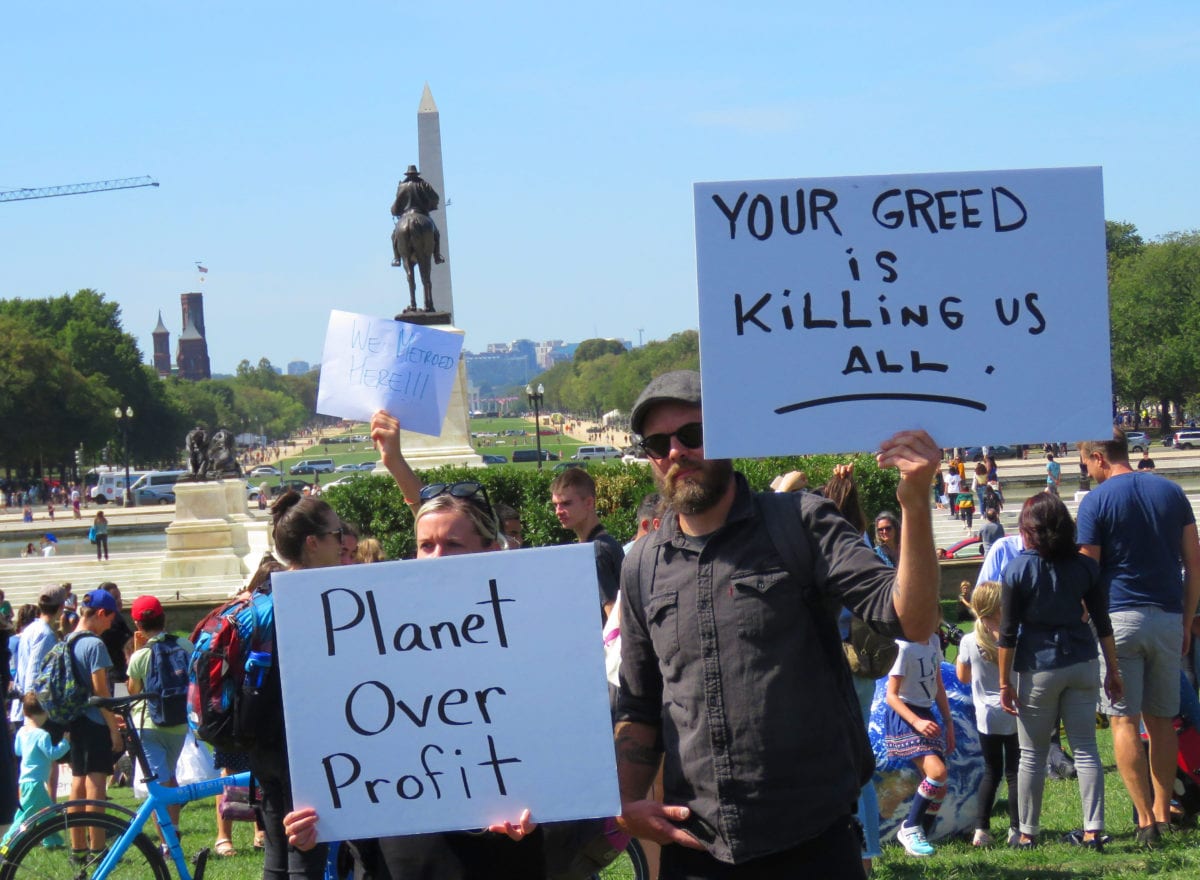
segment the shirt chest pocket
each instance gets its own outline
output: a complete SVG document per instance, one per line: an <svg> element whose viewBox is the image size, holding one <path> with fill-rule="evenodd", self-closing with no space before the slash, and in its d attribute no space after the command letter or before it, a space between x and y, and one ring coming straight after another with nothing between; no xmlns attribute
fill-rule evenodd
<svg viewBox="0 0 1200 880"><path fill-rule="evenodd" d="M732 582L737 618L738 634L743 638L755 641L772 639L777 635L795 630L800 602L800 589L792 580L788 571L780 569L762 571L748 571L733 575Z"/></svg>
<svg viewBox="0 0 1200 880"><path fill-rule="evenodd" d="M663 665L670 664L679 650L678 615L678 591L665 591L651 596L647 604L646 611L649 634L657 656Z"/></svg>

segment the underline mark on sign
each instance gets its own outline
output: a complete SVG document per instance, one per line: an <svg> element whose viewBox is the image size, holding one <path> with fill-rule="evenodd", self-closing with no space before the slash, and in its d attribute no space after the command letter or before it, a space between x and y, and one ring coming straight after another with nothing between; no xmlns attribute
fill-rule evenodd
<svg viewBox="0 0 1200 880"><path fill-rule="evenodd" d="M776 408L775 413L780 415L810 408L841 403L868 401L908 401L938 403L969 408L983 412L987 410L987 405L979 401L951 396L914 393L864 393L832 396L803 401Z"/></svg>

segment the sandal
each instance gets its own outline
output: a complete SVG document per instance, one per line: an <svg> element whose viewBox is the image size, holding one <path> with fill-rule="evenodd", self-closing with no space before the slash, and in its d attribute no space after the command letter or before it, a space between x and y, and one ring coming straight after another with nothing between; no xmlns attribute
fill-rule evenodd
<svg viewBox="0 0 1200 880"><path fill-rule="evenodd" d="M265 848L265 831L261 829L257 829L253 839L253 848L261 850Z"/></svg>
<svg viewBox="0 0 1200 880"><path fill-rule="evenodd" d="M229 838L220 838L215 841L214 850L215 854L219 857L231 857L238 854L232 842Z"/></svg>

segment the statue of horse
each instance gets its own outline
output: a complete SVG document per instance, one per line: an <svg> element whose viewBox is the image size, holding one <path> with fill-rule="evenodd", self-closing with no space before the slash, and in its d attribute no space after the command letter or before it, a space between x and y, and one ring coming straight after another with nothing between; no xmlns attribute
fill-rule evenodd
<svg viewBox="0 0 1200 880"><path fill-rule="evenodd" d="M392 234L394 255L401 261L406 274L410 296L410 311L417 311L416 288L414 270L419 266L424 296L424 310L431 313L434 309L431 274L431 268L436 246L437 228L429 214L410 209L401 214L397 220Z"/></svg>

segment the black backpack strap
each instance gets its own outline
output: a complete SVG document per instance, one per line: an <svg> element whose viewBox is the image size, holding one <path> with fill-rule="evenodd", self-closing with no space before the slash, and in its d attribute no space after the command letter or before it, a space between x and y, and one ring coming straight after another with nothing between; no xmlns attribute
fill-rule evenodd
<svg viewBox="0 0 1200 880"><path fill-rule="evenodd" d="M863 721L850 670L837 625L836 610L822 593L823 579L811 553L810 532L801 515L800 506L805 501L790 493L761 493L756 495L757 509L774 547L795 580L799 583L830 671L837 679L837 690L843 701L848 732L855 742L860 786L872 777L875 769L874 755Z"/></svg>

